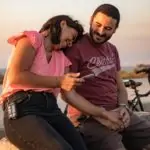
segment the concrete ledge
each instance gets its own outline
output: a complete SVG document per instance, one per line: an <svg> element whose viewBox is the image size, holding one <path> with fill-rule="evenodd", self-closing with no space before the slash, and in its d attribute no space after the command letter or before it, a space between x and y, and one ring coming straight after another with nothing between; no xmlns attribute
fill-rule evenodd
<svg viewBox="0 0 150 150"><path fill-rule="evenodd" d="M2 138L0 141L0 150L19 150L19 149L9 142L6 138Z"/></svg>
<svg viewBox="0 0 150 150"><path fill-rule="evenodd" d="M3 128L1 128L0 131L0 139L5 136L5 133Z"/></svg>
<svg viewBox="0 0 150 150"><path fill-rule="evenodd" d="M5 133L3 128L1 128L0 131L0 150L20 150L14 146L14 145L9 142L5 136Z"/></svg>

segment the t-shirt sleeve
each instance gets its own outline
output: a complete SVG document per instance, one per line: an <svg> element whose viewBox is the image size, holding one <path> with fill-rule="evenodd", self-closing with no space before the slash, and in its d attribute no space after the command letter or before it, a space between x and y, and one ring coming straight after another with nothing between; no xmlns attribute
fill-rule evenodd
<svg viewBox="0 0 150 150"><path fill-rule="evenodd" d="M72 65L70 67L70 71L73 72L77 73L79 70L80 64L81 58L80 60L80 55L79 50L76 45L72 46L71 48L67 49L65 53L68 59L71 61Z"/></svg>
<svg viewBox="0 0 150 150"><path fill-rule="evenodd" d="M72 65L71 61L65 56L64 59L65 67L68 67Z"/></svg>
<svg viewBox="0 0 150 150"><path fill-rule="evenodd" d="M116 47L113 49L115 50L115 54L116 64L117 71L120 71L121 69L120 60L118 51Z"/></svg>
<svg viewBox="0 0 150 150"><path fill-rule="evenodd" d="M42 42L42 38L40 34L41 33L39 33L36 31L25 31L17 35L15 35L13 36L8 39L8 43L13 45L16 46L19 40L24 37L27 37L31 43L31 44L35 50L39 48L41 46Z"/></svg>

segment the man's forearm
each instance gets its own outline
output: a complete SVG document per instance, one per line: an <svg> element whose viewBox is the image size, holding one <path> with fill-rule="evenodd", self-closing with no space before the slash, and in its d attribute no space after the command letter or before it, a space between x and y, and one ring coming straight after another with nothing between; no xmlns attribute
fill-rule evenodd
<svg viewBox="0 0 150 150"><path fill-rule="evenodd" d="M128 104L128 95L126 90L120 90L122 91L118 91L118 103L121 104Z"/></svg>
<svg viewBox="0 0 150 150"><path fill-rule="evenodd" d="M116 77L117 84L118 90L118 103L121 104L128 104L128 96L127 91L122 80L121 75L120 77L120 72L117 72Z"/></svg>
<svg viewBox="0 0 150 150"><path fill-rule="evenodd" d="M81 96L77 93L75 93L77 92L73 90L69 92L67 92L63 91L64 97L66 102L73 106L82 112L88 115L97 116L101 117L106 118L105 113L106 110L102 107L97 107L99 106L94 105Z"/></svg>

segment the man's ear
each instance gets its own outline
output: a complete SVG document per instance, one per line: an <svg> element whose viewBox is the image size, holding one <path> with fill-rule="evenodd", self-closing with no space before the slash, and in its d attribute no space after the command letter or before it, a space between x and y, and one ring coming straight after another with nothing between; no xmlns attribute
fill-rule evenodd
<svg viewBox="0 0 150 150"><path fill-rule="evenodd" d="M63 28L67 25L66 21L64 20L63 19L60 23L60 27Z"/></svg>
<svg viewBox="0 0 150 150"><path fill-rule="evenodd" d="M116 32L117 28L116 28L113 33L114 34Z"/></svg>

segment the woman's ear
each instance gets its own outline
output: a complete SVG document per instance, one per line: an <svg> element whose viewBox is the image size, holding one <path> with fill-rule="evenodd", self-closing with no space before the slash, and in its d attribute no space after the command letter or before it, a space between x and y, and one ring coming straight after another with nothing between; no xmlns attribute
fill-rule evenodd
<svg viewBox="0 0 150 150"><path fill-rule="evenodd" d="M67 24L65 20L62 20L60 23L60 27L63 28L66 26L67 26Z"/></svg>
<svg viewBox="0 0 150 150"><path fill-rule="evenodd" d="M45 38L46 37L49 35L50 31L50 29L43 31L42 34Z"/></svg>

